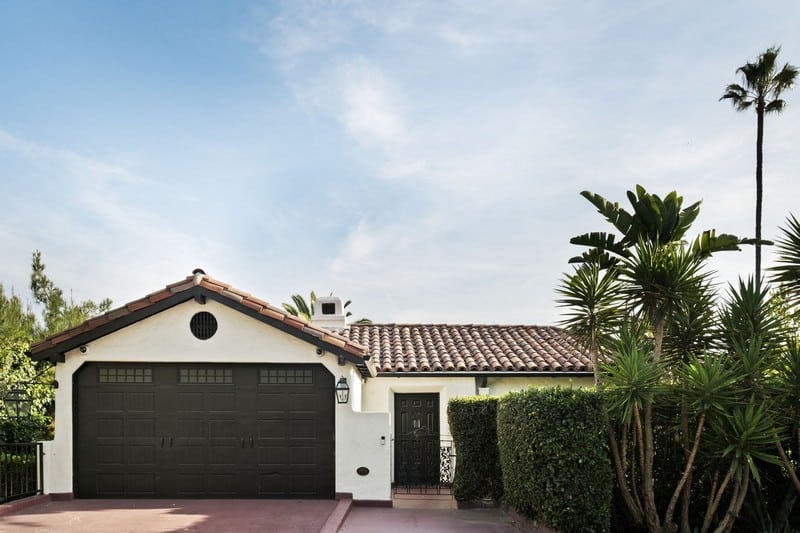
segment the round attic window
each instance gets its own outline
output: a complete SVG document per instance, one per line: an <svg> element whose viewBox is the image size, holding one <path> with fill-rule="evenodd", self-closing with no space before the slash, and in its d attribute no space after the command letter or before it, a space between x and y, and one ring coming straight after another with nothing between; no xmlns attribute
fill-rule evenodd
<svg viewBox="0 0 800 533"><path fill-rule="evenodd" d="M202 311L197 313L191 318L190 325L190 330L195 337L201 340L206 340L212 337L216 333L218 326L216 318L209 312Z"/></svg>

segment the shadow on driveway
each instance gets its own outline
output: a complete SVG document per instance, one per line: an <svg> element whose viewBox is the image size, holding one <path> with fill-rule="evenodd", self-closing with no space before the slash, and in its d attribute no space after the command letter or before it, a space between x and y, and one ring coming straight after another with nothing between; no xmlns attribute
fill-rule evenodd
<svg viewBox="0 0 800 533"><path fill-rule="evenodd" d="M76 533L111 532L172 532L176 531L195 532L267 532L306 533L319 531L338 503L331 500L86 500L53 501L25 509L0 518L0 532L43 532Z"/></svg>

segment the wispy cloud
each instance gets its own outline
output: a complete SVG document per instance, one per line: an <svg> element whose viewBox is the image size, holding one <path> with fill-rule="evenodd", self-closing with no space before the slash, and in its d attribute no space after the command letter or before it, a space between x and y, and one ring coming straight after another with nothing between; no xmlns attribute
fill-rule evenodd
<svg viewBox="0 0 800 533"><path fill-rule="evenodd" d="M361 144L384 146L403 144L407 139L405 121L397 92L390 84L380 69L363 58L356 58L343 64L339 74L342 101L343 105L341 119L348 132Z"/></svg>
<svg viewBox="0 0 800 533"><path fill-rule="evenodd" d="M58 285L84 296L99 299L110 294L117 298L134 299L141 287L156 287L164 283L164 272L175 269L175 274L189 272L190 265L178 269L173 266L193 256L199 247L198 235L188 234L173 228L173 224L158 213L158 205L139 203L137 189L165 190L152 181L136 175L122 167L96 160L68 150L39 144L23 139L5 131L0 131L0 158L13 163L31 181L4 181L3 190L14 196L14 186L36 186L39 190L39 197L19 196L19 201L7 204L4 224L15 237L6 253L9 268L16 270L11 279L3 280L19 287L26 287L30 255L36 248L42 251L47 264L52 256L59 257L53 276ZM11 228L8 222L12 220L20 221Z"/></svg>

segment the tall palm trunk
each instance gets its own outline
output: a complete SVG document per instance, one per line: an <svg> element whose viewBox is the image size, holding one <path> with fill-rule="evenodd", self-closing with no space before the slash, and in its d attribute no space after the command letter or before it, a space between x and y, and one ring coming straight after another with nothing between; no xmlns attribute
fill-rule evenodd
<svg viewBox="0 0 800 533"><path fill-rule="evenodd" d="M762 224L763 184L762 170L763 166L763 138L765 105L762 101L757 104L757 128L756 151L756 209L755 232L756 243L755 250L755 276L756 282L760 284L761 280L761 246Z"/></svg>

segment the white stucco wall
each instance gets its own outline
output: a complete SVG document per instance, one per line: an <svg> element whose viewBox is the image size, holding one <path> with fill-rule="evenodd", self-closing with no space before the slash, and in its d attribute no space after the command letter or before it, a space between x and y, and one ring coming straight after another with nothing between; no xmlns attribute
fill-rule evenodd
<svg viewBox="0 0 800 533"><path fill-rule="evenodd" d="M568 377L549 377L527 376L513 377L515 376L505 376L501 377L488 377L487 384L490 396L500 396L509 392L517 392L531 387L538 388L552 387L575 388L594 388L594 380L592 376Z"/></svg>
<svg viewBox="0 0 800 533"><path fill-rule="evenodd" d="M73 419L72 415L73 375L84 363L92 361L120 362L253 363L321 363L332 373L335 383L342 376L347 377L351 390L351 401L344 405L336 405L335 491L342 493L352 493L354 499L389 500L391 496L390 479L390 453L387 439L391 428L389 412L361 413L362 383L360 375L351 363L339 367L336 355L326 353L317 356L315 346L210 299L204 306L191 300L87 344L88 351L84 355L76 349L66 354L66 362L56 365L56 379L59 384L56 394L55 440L45 445L45 493L70 493L73 489ZM201 342L191 334L188 324L193 314L200 311L209 311L217 317L219 331L210 339ZM359 476L354 472L360 465L370 469L369 476ZM387 436L386 443L381 442L380 436Z"/></svg>

